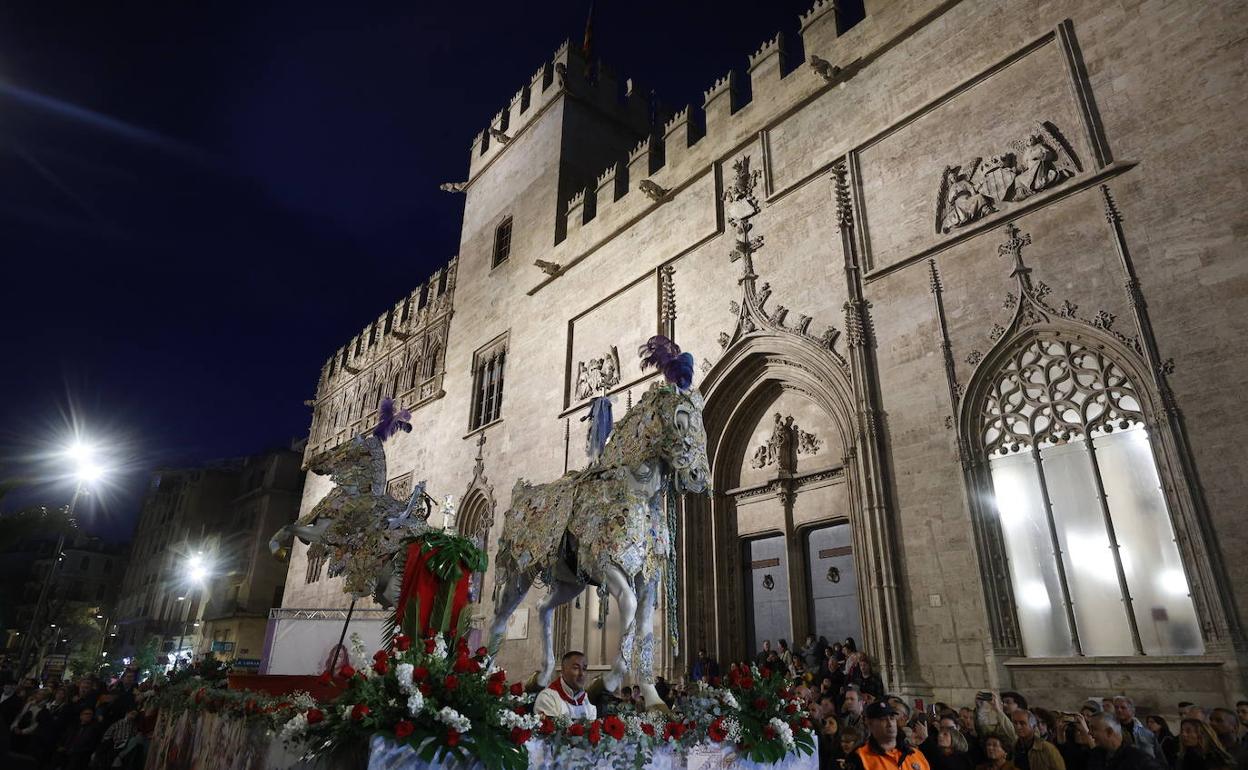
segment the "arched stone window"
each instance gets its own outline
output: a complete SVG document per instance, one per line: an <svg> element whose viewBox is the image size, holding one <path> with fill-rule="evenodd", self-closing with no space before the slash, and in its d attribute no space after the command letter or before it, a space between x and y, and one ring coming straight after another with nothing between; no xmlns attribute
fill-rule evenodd
<svg viewBox="0 0 1248 770"><path fill-rule="evenodd" d="M993 357L996 365L979 391L978 441L988 464L992 502L1004 540L1023 650L1031 657L1200 654L1203 648L1199 624L1158 471L1141 397L1125 368L1108 347L1090 336L1060 329L1031 328Z"/></svg>
<svg viewBox="0 0 1248 770"><path fill-rule="evenodd" d="M487 543L494 512L492 501L479 490L473 490L464 500L456 524L457 531L462 536L483 544Z"/></svg>
<svg viewBox="0 0 1248 770"><path fill-rule="evenodd" d="M432 377L438 372L441 353L441 347L439 341L433 340L429 344L423 358L422 369L422 378L427 379Z"/></svg>

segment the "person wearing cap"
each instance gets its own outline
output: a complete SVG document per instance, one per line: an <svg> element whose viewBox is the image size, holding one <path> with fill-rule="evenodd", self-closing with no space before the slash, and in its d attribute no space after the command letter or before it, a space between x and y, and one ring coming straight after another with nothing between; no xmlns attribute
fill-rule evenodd
<svg viewBox="0 0 1248 770"><path fill-rule="evenodd" d="M897 710L886 702L874 702L864 710L864 718L869 736L865 744L853 752L847 759L846 770L931 770L925 755L907 743L900 730Z"/></svg>

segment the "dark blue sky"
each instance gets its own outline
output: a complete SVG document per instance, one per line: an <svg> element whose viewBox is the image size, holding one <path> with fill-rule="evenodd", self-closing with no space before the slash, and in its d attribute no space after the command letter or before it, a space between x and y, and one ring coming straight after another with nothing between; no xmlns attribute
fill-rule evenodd
<svg viewBox="0 0 1248 770"><path fill-rule="evenodd" d="M305 434L319 366L332 351L456 252L463 198L438 191L438 183L465 178L470 140L568 36L579 46L589 3L262 2L114 2L41 0L0 5L0 363L0 478L22 476L39 482L4 502L4 510L34 502L60 504L71 490L44 477L49 463L36 459L66 432L71 416L116 449L113 463L125 467L86 525L112 537L126 537L150 469L260 451ZM795 34L798 16L813 0L766 3L598 0L594 24L595 52L622 74L656 90L669 106L701 101L701 92L779 28Z"/></svg>

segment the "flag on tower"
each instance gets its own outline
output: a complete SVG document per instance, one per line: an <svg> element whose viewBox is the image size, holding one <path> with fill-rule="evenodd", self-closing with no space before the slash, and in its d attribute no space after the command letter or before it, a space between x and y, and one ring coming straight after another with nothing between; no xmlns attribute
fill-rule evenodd
<svg viewBox="0 0 1248 770"><path fill-rule="evenodd" d="M593 22L594 4L593 0L591 0L581 49L585 70L584 74L587 81L593 81L593 32L592 28Z"/></svg>

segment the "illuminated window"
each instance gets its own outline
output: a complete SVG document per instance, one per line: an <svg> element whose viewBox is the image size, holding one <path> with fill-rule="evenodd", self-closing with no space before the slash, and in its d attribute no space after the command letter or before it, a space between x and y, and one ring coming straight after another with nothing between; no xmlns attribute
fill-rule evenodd
<svg viewBox="0 0 1248 770"><path fill-rule="evenodd" d="M1106 352L1061 334L1049 333L1033 337L1009 357L991 383L981 417L981 441L988 456L996 507L1006 547L1024 650L1031 657L1200 654L1204 649L1138 394L1125 372Z"/></svg>

